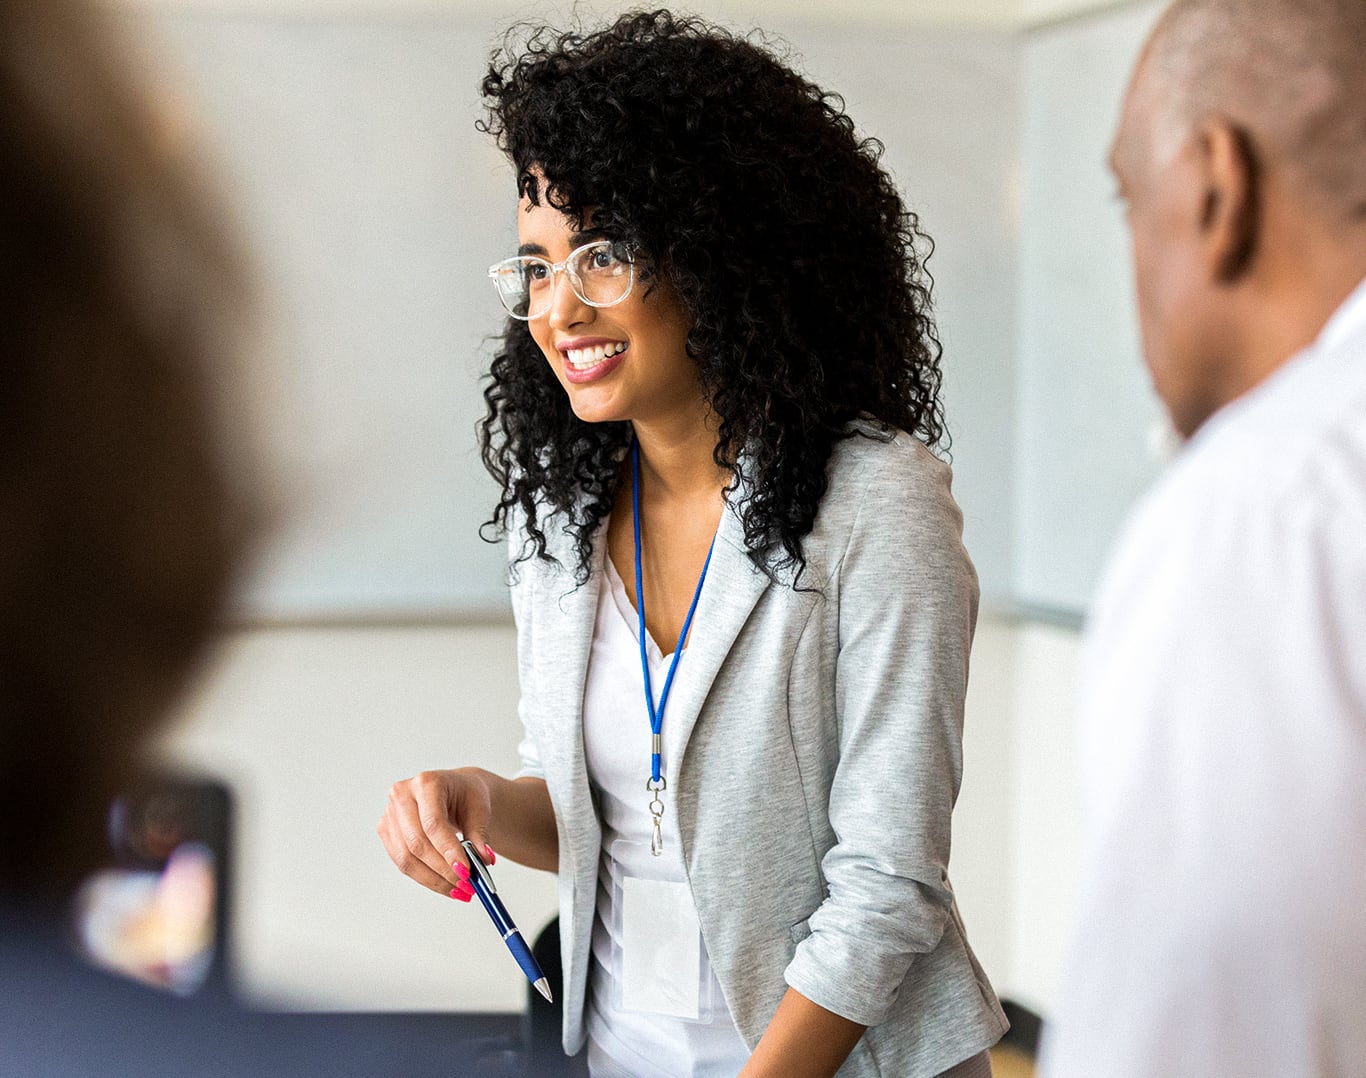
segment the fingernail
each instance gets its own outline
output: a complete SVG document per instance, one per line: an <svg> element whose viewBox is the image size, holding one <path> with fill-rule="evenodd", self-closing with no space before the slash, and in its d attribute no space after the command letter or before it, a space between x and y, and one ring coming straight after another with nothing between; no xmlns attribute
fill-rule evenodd
<svg viewBox="0 0 1366 1078"><path fill-rule="evenodd" d="M450 893L450 897L462 902L469 902L473 895L473 890L462 886L453 889Z"/></svg>
<svg viewBox="0 0 1366 1078"><path fill-rule="evenodd" d="M463 880L468 881L469 877L469 869L464 863L458 862L454 862L453 867L459 877Z"/></svg>
<svg viewBox="0 0 1366 1078"><path fill-rule="evenodd" d="M486 843L484 847L484 852L486 859L488 865L493 865L496 861L496 856L492 848Z"/></svg>

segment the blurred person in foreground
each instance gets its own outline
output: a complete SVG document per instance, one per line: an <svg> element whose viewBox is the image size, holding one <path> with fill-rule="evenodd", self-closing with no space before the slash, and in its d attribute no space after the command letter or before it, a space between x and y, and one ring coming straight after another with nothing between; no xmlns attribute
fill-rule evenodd
<svg viewBox="0 0 1366 1078"><path fill-rule="evenodd" d="M0 426L0 851L0 890L8 912L18 904L47 910L105 857L103 818L111 797L132 778L142 744L179 695L219 621L250 533L248 503L220 435L213 378L230 377L243 285L217 221L202 207L182 162L122 73L118 48L92 10L66 0L0 0L0 377L5 420Z"/></svg>
<svg viewBox="0 0 1366 1078"><path fill-rule="evenodd" d="M1073 953L1043 1056L1048 1078L1273 1078L1366 1075L1366 349L1366 4L1361 0L1180 0L1165 12L1139 60L1110 159L1128 208L1145 355L1154 383L1186 445L1177 462L1131 518L1093 611L1081 678L1082 768L1089 831Z"/></svg>
<svg viewBox="0 0 1366 1078"><path fill-rule="evenodd" d="M92 9L67 0L0 0L0 398L4 403L0 453L0 1075L22 1078L215 1078L447 1074L460 1069L459 1042L413 1043L395 1029L358 1031L345 1017L252 1014L214 985L187 1000L93 969L74 954L69 903L81 880L107 860L105 817L111 798L134 780L143 743L166 716L210 642L253 534L255 504L245 493L240 446L224 437L222 381L240 372L234 343L246 309L244 276L212 212L202 204L179 144L165 136L126 77L121 51Z"/></svg>
<svg viewBox="0 0 1366 1078"><path fill-rule="evenodd" d="M220 443L212 379L230 375L244 286L219 224L201 204L183 163L124 74L121 52L94 11L65 0L0 0L0 394L6 415L0 427L0 898L0 1073L21 1075L160 1073L233 1073L212 1060L233 1028L220 1007L177 1000L86 967L73 951L70 904L80 881L108 860L105 818L111 798L135 781L140 749L176 700L214 632L249 539L251 513L226 447ZM208 1060L187 1071L186 1054L202 1049Z"/></svg>

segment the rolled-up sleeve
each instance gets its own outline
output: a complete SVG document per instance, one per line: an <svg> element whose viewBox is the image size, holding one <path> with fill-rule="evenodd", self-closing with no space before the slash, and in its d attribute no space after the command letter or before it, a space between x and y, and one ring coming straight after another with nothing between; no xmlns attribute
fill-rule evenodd
<svg viewBox="0 0 1366 1078"><path fill-rule="evenodd" d="M829 895L809 919L809 931L786 970L786 983L814 1002L861 1025L877 1025L887 1016L918 955L932 951L941 940L953 901L947 882L953 808L961 780L963 711L978 596L977 576L961 543L962 516L950 493L950 469L921 447L899 439L877 463L859 507L843 556L828 585L830 600L837 602L839 635L835 695L839 758L829 798L829 819L837 841L821 861Z"/></svg>

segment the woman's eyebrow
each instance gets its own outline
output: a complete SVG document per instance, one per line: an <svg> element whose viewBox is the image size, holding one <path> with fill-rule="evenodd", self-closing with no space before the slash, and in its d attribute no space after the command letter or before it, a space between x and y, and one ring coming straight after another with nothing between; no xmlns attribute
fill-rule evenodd
<svg viewBox="0 0 1366 1078"><path fill-rule="evenodd" d="M589 229L572 234L570 238L570 247L575 249L588 243L605 238L605 231L601 229ZM519 246L518 251L519 256L529 255L543 257L548 257L548 251L544 246L534 243L527 243Z"/></svg>

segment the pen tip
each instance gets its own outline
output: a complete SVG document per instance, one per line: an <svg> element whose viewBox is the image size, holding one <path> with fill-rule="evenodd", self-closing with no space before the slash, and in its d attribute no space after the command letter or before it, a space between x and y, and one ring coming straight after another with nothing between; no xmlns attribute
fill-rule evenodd
<svg viewBox="0 0 1366 1078"><path fill-rule="evenodd" d="M553 1003L554 1001L549 987L548 982L545 978L540 978L533 984L537 991L549 1002Z"/></svg>

